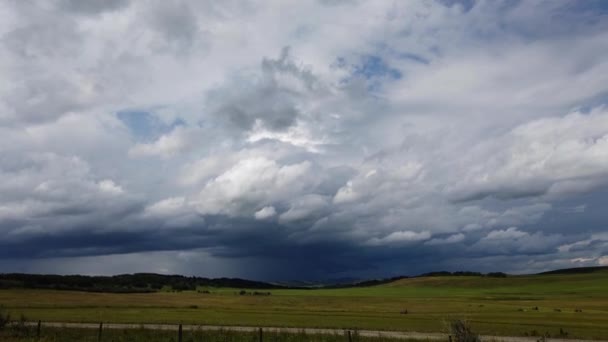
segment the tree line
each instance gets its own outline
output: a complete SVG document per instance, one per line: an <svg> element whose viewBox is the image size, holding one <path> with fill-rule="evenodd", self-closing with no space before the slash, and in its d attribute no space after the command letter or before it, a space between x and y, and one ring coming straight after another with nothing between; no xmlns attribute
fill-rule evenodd
<svg viewBox="0 0 608 342"><path fill-rule="evenodd" d="M69 290L96 292L135 293L155 292L163 289L179 291L194 290L198 287L224 287L258 289L271 289L284 288L283 286L262 282L233 278L216 278L192 277L177 275L164 275L149 273L142 273L107 276L63 275L50 275L12 273L8 274L0 274L0 288L23 288Z"/></svg>

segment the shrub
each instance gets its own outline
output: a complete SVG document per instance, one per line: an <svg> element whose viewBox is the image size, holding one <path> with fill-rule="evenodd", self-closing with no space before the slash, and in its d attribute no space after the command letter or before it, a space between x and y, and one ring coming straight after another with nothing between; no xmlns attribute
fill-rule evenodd
<svg viewBox="0 0 608 342"><path fill-rule="evenodd" d="M27 323L27 318L22 314L21 313L19 320L15 322L11 325L11 331L13 336L18 337L26 337L30 336L31 330L28 326Z"/></svg>
<svg viewBox="0 0 608 342"><path fill-rule="evenodd" d="M0 330L2 330L8 326L10 322L10 315L4 308L0 306Z"/></svg>
<svg viewBox="0 0 608 342"><path fill-rule="evenodd" d="M450 327L451 333L454 337L454 342L480 342L479 335L473 332L470 326L467 321L461 320L455 320L450 323Z"/></svg>

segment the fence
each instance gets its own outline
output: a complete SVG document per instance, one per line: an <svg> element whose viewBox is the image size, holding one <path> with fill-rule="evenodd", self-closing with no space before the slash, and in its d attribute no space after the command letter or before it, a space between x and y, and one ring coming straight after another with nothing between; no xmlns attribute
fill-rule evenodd
<svg viewBox="0 0 608 342"><path fill-rule="evenodd" d="M42 329L43 325L41 319L36 323L34 323L36 327L36 338L39 339L41 338ZM103 336L104 326L103 322L100 322L97 328L97 340L102 341ZM183 325L180 323L177 327L177 342L183 342ZM353 331L349 330L344 331L346 341L351 342L353 341ZM258 331L259 342L264 342L264 330L260 327ZM93 327L90 323L82 326L89 329ZM27 325L33 325L31 322ZM52 327L56 327L56 325L51 325ZM450 336L450 342L452 342Z"/></svg>
<svg viewBox="0 0 608 342"><path fill-rule="evenodd" d="M257 340L264 342L264 333L279 333L283 332L296 333L303 333L313 335L317 334L338 336L343 333L345 341L351 342L359 340L359 337L382 337L392 339L404 339L402 338L425 340L428 342L433 340L438 341L452 342L456 340L451 335L438 333L415 333L401 332L397 336L396 332L384 331L375 331L340 329L303 328L296 331L296 328L262 327L209 326L199 325L165 324L145 324L95 323L70 323L50 322L44 323L40 320L36 322L12 322L12 324L20 324L31 328L35 328L35 336L40 340L42 331L45 326L49 328L76 328L97 330L97 341L104 341L104 330L118 330L122 329L126 330L143 328L150 331L175 331L177 336L177 341L183 342L184 338L184 330L192 331L196 329L209 330L227 330L231 331L253 333L257 332ZM106 340L112 337L108 336Z"/></svg>

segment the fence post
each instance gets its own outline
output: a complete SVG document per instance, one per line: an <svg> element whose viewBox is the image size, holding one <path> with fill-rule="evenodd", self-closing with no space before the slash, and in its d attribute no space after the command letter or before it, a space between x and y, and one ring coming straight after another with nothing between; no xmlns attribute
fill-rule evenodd
<svg viewBox="0 0 608 342"><path fill-rule="evenodd" d="M41 320L39 320L37 326L37 339L39 340L41 336Z"/></svg>
<svg viewBox="0 0 608 342"><path fill-rule="evenodd" d="M348 341L351 342L352 342L352 337L351 332L349 329L347 332L348 337Z"/></svg>
<svg viewBox="0 0 608 342"><path fill-rule="evenodd" d="M178 330L178 342L182 342L183 333L182 330L182 325L180 322Z"/></svg>
<svg viewBox="0 0 608 342"><path fill-rule="evenodd" d="M263 331L261 327L259 329L259 342L263 342Z"/></svg>
<svg viewBox="0 0 608 342"><path fill-rule="evenodd" d="M101 341L102 337L103 326L103 322L101 322L99 323L98 334L98 341Z"/></svg>

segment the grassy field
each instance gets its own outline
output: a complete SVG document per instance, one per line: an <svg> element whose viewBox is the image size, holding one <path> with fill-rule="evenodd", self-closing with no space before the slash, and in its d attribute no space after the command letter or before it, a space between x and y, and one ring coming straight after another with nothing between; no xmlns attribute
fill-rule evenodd
<svg viewBox="0 0 608 342"><path fill-rule="evenodd" d="M406 330L424 332L447 332L447 321L457 318L468 320L476 331L482 334L520 336L546 334L556 336L565 331L569 338L608 339L608 271L585 274L516 276L505 278L473 277L432 277L405 279L379 286L359 288L304 290L272 290L271 296L238 295L241 289L207 288L210 293L188 292L164 292L141 294L116 294L37 290L0 290L0 303L15 316L23 314L31 320L72 322L159 323L304 327L315 327L390 330Z"/></svg>

